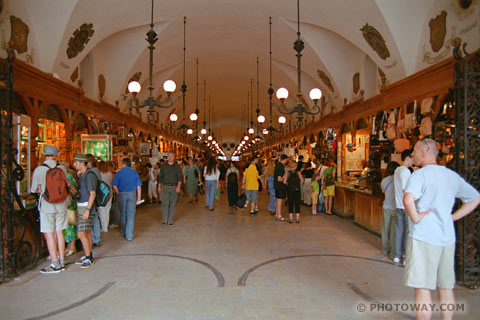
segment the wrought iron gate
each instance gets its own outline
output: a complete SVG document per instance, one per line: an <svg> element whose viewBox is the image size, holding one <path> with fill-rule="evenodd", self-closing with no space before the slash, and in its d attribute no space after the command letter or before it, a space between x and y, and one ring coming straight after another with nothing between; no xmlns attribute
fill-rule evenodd
<svg viewBox="0 0 480 320"><path fill-rule="evenodd" d="M480 52L470 55L465 51L466 43L463 48L457 47L453 53L456 60L454 77L455 83L455 170L479 191L480 189L480 168L478 164L480 159ZM457 232L456 271L458 280L463 282L466 286L475 287L480 285L480 211L478 207L474 212L459 221L456 226Z"/></svg>

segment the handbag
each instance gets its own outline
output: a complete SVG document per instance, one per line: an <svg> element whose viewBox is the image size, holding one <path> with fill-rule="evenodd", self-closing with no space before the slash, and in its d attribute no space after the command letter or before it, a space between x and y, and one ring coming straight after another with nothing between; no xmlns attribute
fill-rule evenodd
<svg viewBox="0 0 480 320"><path fill-rule="evenodd" d="M201 183L199 183L197 187L198 189L198 193L201 195L205 194L204 193L203 184Z"/></svg>
<svg viewBox="0 0 480 320"><path fill-rule="evenodd" d="M433 111L432 110L431 107L433 103L433 97L427 97L429 98L424 98L421 103L421 115L428 114Z"/></svg>
<svg viewBox="0 0 480 320"><path fill-rule="evenodd" d="M422 117L421 124L419 130L421 135L424 136L431 136L432 134L432 121L431 119L428 115L423 118Z"/></svg>
<svg viewBox="0 0 480 320"><path fill-rule="evenodd" d="M217 188L215 192L214 199L216 200L220 200L220 191L221 191L219 186L217 186Z"/></svg>
<svg viewBox="0 0 480 320"><path fill-rule="evenodd" d="M77 210L73 209L67 209L67 216L68 224L74 225L78 224L76 223L77 215Z"/></svg>

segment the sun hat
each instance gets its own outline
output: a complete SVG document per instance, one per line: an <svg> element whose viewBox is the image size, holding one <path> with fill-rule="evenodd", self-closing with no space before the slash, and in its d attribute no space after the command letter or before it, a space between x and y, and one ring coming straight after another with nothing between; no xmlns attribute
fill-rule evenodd
<svg viewBox="0 0 480 320"><path fill-rule="evenodd" d="M86 154L75 154L74 158L73 160L81 162L88 162L88 158Z"/></svg>
<svg viewBox="0 0 480 320"><path fill-rule="evenodd" d="M55 145L47 145L44 150L43 154L46 156L56 156L60 154L60 153Z"/></svg>

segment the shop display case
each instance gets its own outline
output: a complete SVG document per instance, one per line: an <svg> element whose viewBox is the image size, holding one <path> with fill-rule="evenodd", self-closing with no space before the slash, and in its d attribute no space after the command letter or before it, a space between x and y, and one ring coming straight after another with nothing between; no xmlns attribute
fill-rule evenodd
<svg viewBox="0 0 480 320"><path fill-rule="evenodd" d="M102 160L107 161L112 160L113 156L113 145L112 141L113 135L89 134L81 134L81 141L82 153L87 154L92 154L96 157Z"/></svg>

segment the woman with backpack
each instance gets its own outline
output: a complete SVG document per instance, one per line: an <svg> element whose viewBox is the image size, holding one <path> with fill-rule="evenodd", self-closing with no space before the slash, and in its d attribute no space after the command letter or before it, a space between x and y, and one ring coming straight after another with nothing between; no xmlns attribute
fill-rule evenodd
<svg viewBox="0 0 480 320"><path fill-rule="evenodd" d="M333 198L335 195L335 182L336 166L334 160L330 160L327 164L328 168L324 170L324 175L322 184L322 188L323 194L325 198L325 207L327 216L333 214L331 210L332 208Z"/></svg>
<svg viewBox="0 0 480 320"><path fill-rule="evenodd" d="M227 171L226 174L227 184L228 204L230 208L230 213L234 213L232 211L237 209L238 193L239 175L239 171L236 167L234 162L232 160L230 163L230 167Z"/></svg>
<svg viewBox="0 0 480 320"><path fill-rule="evenodd" d="M286 175L287 195L289 211L289 223L293 223L293 215L295 212L296 218L296 223L300 223L300 211L301 191L301 187L303 182L303 178L301 174L297 169L297 165L294 161L290 162L288 167L289 171Z"/></svg>

